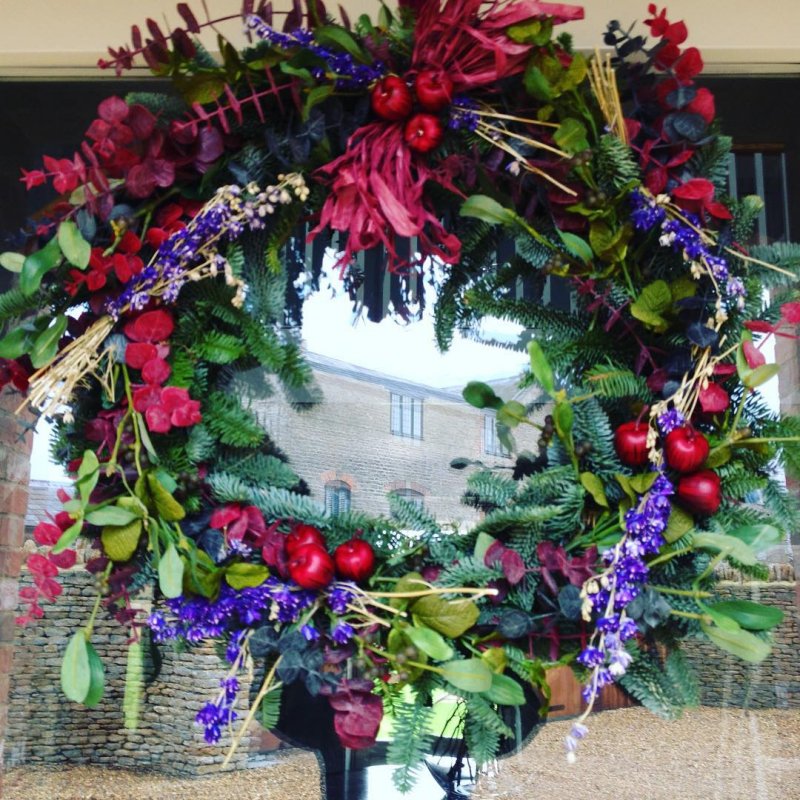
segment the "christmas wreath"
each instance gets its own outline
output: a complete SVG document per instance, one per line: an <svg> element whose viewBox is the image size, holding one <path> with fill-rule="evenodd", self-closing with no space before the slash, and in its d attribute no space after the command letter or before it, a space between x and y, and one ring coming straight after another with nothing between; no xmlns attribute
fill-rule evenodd
<svg viewBox="0 0 800 800"><path fill-rule="evenodd" d="M571 759L599 690L615 680L656 712L674 714L695 694L679 640L700 635L749 662L764 659L779 612L757 603L715 599L715 567L724 560L750 576L763 574L756 554L796 528L799 512L774 471L800 465L800 421L771 412L756 390L779 370L763 354L769 336L793 336L800 312L795 288L799 252L789 244L744 248L762 201L726 195L730 140L717 130L713 95L694 82L704 66L698 49L685 46L687 29L651 4L648 37L609 23L604 58L575 52L562 24L583 17L580 7L523 0L405 0L398 10L336 23L318 0L279 16L266 1L245 0L241 13L248 44L241 50L220 36L214 56L196 38L218 24L178 4L182 25L169 32L152 20L100 65L122 73L141 57L173 90L104 99L75 154L22 173L27 188L51 184L58 197L32 225L25 251L0 254L19 282L0 298L0 382L26 395L24 404L58 422L54 451L75 477L60 514L37 524L20 624L43 615L42 601L58 598L58 571L74 565L79 536L97 551L87 564L102 586L92 619L72 637L63 656L62 688L69 699L92 706L103 692L103 668L91 642L94 616L103 609L129 628L134 652L146 633L158 643L220 641L230 667L196 718L210 743L229 737L232 752L252 718L275 720L283 685L296 681L330 700L337 734L347 748L372 745L386 707L398 721L389 754L403 789L425 749L433 695L441 690L460 699L459 728L475 760L485 763L512 732L499 709L525 703L525 687L536 687L546 707L545 666L570 663L583 682L586 707L565 743ZM485 513L470 530L455 532L399 497L391 520L354 512L326 515L250 411L245 373L274 378L294 402L304 402L312 379L285 311L299 296L287 255L306 224L310 241L337 242L334 263L351 289L361 280L360 253L378 248L403 280L423 275L436 283L436 334L440 348L490 315L524 324L530 365L520 387L537 387L535 402L505 401L487 384L472 381L463 391L467 403L496 411L498 435L516 457L513 475L458 459L451 466L470 470L464 499ZM237 675L251 662L261 674L246 719L236 719ZM541 302L546 283L561 280L574 292L571 309L560 310ZM537 428L539 450L516 452L512 431L521 424ZM158 607L146 620L136 609L136 595L154 591ZM523 300L510 291L520 278L533 288Z"/></svg>

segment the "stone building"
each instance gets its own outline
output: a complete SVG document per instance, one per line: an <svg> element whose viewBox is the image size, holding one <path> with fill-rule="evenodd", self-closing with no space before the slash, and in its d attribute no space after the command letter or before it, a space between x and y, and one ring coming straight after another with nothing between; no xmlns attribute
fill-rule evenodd
<svg viewBox="0 0 800 800"><path fill-rule="evenodd" d="M253 409L278 446L289 454L293 468L310 485L312 496L334 513L348 508L378 514L389 514L388 494L393 492L420 504L442 522L468 523L477 519L475 511L459 502L465 488L466 473L449 467L452 458L463 457L486 464L511 467L513 460L497 438L493 412L473 408L461 398L461 389L438 389L311 353L307 355L323 397L321 402L298 413L280 394L254 404ZM525 426L515 433L518 448L535 449L536 430ZM514 398L515 380L495 383L495 391L506 400Z"/></svg>

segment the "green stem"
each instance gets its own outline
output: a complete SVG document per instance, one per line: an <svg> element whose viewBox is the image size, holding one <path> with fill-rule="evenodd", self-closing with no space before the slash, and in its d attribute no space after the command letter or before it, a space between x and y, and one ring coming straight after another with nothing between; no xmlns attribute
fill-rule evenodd
<svg viewBox="0 0 800 800"><path fill-rule="evenodd" d="M97 594L90 617L84 630L85 637L87 641L91 638L96 617L101 602L102 594L102 585ZM102 581L105 581L108 577L113 566L113 562L109 561L102 575Z"/></svg>
<svg viewBox="0 0 800 800"><path fill-rule="evenodd" d="M138 425L139 421L137 417L137 413L134 409L133 404L132 390L129 373L126 366L123 364L122 369L124 378L125 390L128 403L129 412L132 416L133 420L133 428L135 440L134 447L134 453L136 468L139 475L143 474L140 457L142 444Z"/></svg>
<svg viewBox="0 0 800 800"><path fill-rule="evenodd" d="M680 596L692 597L698 599L704 597L713 597L712 593L697 590L679 589L657 585L649 584L649 587L663 594L668 594Z"/></svg>
<svg viewBox="0 0 800 800"><path fill-rule="evenodd" d="M675 557L685 554L692 551L693 547L687 547L666 553L648 562L648 567L651 568L655 566L668 561Z"/></svg>
<svg viewBox="0 0 800 800"><path fill-rule="evenodd" d="M708 621L708 615L698 613L682 611L674 609L671 609L670 614L686 618L695 619L703 621Z"/></svg>
<svg viewBox="0 0 800 800"><path fill-rule="evenodd" d="M752 438L741 439L730 443L733 446L738 446L744 444L769 443L780 442L800 442L800 437L756 437Z"/></svg>
<svg viewBox="0 0 800 800"><path fill-rule="evenodd" d="M408 666L433 672L439 674L444 674L443 668L433 667L424 663L408 660L403 662L402 666ZM395 656L387 651L381 649L371 645L367 645L365 648L385 659L394 663L396 660Z"/></svg>

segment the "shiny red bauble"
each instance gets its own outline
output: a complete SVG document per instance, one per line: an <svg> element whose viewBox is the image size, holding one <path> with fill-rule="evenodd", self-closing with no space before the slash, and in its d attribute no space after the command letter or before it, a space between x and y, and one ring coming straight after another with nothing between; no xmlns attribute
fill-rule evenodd
<svg viewBox="0 0 800 800"><path fill-rule="evenodd" d="M397 76L390 75L378 81L372 91L371 98L371 105L375 114L383 119L390 121L397 121L406 118L411 112L413 104L413 95L403 79Z"/></svg>
<svg viewBox="0 0 800 800"><path fill-rule="evenodd" d="M334 560L337 573L341 578L352 580L357 582L366 580L373 574L375 566L375 552L369 543L359 538L353 538L338 546L334 553Z"/></svg>
<svg viewBox="0 0 800 800"><path fill-rule="evenodd" d="M714 514L721 503L720 478L716 473L710 470L702 470L691 474L682 476L679 480L676 491L677 500L688 510L701 514Z"/></svg>
<svg viewBox="0 0 800 800"><path fill-rule="evenodd" d="M445 72L437 70L424 70L417 75L414 86L415 93L420 106L427 111L437 112L449 105L452 100L453 92L453 82Z"/></svg>
<svg viewBox="0 0 800 800"><path fill-rule="evenodd" d="M318 546L325 550L327 544L324 536L321 531L312 525L304 524L299 524L294 526L286 538L286 552L291 557L296 550L306 545L313 544Z"/></svg>
<svg viewBox="0 0 800 800"><path fill-rule="evenodd" d="M404 131L404 139L411 149L417 152L425 153L436 148L442 141L444 130L438 118L430 114L420 113L413 116L406 124Z"/></svg>
<svg viewBox="0 0 800 800"><path fill-rule="evenodd" d="M616 430L614 436L614 447L621 462L631 467L642 467L648 463L648 452L647 441L649 426L646 422L630 421L619 426Z"/></svg>
<svg viewBox="0 0 800 800"><path fill-rule="evenodd" d="M705 461L709 453L709 445L705 436L688 425L673 429L664 439L664 451L668 465L677 471L683 473L690 473L696 471Z"/></svg>
<svg viewBox="0 0 800 800"><path fill-rule="evenodd" d="M297 549L289 559L288 570L290 578L302 588L313 590L321 590L327 587L333 579L335 570L333 560L326 550L315 544L307 544Z"/></svg>

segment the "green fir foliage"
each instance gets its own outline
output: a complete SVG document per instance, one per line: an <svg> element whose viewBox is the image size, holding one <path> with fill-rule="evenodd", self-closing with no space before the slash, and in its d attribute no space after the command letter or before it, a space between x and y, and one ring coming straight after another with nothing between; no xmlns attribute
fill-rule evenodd
<svg viewBox="0 0 800 800"><path fill-rule="evenodd" d="M640 170L633 151L621 142L618 136L611 134L601 136L593 152L593 162L598 183L603 190L610 194L615 194L633 182L640 182L641 178Z"/></svg>
<svg viewBox="0 0 800 800"><path fill-rule="evenodd" d="M399 764L398 768L393 773L393 783L400 792L407 792L412 787L425 756L431 752L432 738L428 731L433 709L423 704L425 699L417 695L416 702L396 706L395 717L394 736L389 744L387 752L387 761L392 764Z"/></svg>

